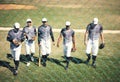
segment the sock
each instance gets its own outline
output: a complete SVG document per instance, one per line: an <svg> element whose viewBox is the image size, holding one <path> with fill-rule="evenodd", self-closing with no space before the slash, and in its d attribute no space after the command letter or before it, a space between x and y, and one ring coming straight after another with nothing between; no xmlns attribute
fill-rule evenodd
<svg viewBox="0 0 120 82"><path fill-rule="evenodd" d="M70 59L70 57L66 57L66 59L67 67L68 67Z"/></svg>
<svg viewBox="0 0 120 82"><path fill-rule="evenodd" d="M46 63L47 60L47 55L44 55L44 59Z"/></svg>
<svg viewBox="0 0 120 82"><path fill-rule="evenodd" d="M45 62L45 59L46 55L42 55L42 59L41 57L42 62L46 63Z"/></svg>
<svg viewBox="0 0 120 82"><path fill-rule="evenodd" d="M15 70L18 70L19 65L19 61L14 60L15 68Z"/></svg>
<svg viewBox="0 0 120 82"><path fill-rule="evenodd" d="M31 59L30 55L28 54L26 55L27 61L28 63Z"/></svg>
<svg viewBox="0 0 120 82"><path fill-rule="evenodd" d="M35 53L31 53L32 58L34 54Z"/></svg>
<svg viewBox="0 0 120 82"><path fill-rule="evenodd" d="M88 58L87 59L88 63L91 57L90 54L86 54Z"/></svg>
<svg viewBox="0 0 120 82"><path fill-rule="evenodd" d="M93 64L94 62L95 64L96 58L97 56L92 55Z"/></svg>

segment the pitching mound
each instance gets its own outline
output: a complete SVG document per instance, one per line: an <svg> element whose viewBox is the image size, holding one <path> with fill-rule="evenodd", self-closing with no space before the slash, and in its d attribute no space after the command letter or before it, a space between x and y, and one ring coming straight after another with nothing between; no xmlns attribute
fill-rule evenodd
<svg viewBox="0 0 120 82"><path fill-rule="evenodd" d="M34 6L26 5L22 5L10 4L0 4L0 10L6 10L19 9L38 9Z"/></svg>

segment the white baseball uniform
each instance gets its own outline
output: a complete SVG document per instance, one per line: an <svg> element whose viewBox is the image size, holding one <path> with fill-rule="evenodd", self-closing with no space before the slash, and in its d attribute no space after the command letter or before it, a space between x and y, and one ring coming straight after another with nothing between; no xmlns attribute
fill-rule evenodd
<svg viewBox="0 0 120 82"><path fill-rule="evenodd" d="M64 54L66 57L70 57L71 56L72 42L72 37L73 37L75 33L72 29L66 30L68 29L64 28L61 30L61 34L63 35L63 45L64 49L63 52L64 50Z"/></svg>
<svg viewBox="0 0 120 82"><path fill-rule="evenodd" d="M88 25L86 30L88 31L88 40L87 44L86 53L89 54L92 52L92 55L97 56L98 52L99 39L100 35L100 34L103 30L102 26L99 24L94 24L92 23Z"/></svg>
<svg viewBox="0 0 120 82"><path fill-rule="evenodd" d="M41 53L42 55L46 55L51 53L51 42L50 38L52 38L53 43L54 42L54 38L52 30L52 27L50 25L44 26L46 25L41 25L40 27L39 25L38 32L38 43L40 43L41 47L40 45L41 49Z"/></svg>
<svg viewBox="0 0 120 82"><path fill-rule="evenodd" d="M25 26L27 27L24 27L23 31L26 35L25 45L26 47L26 54L30 54L29 55L32 53L35 53L35 41L32 40L32 38L36 36L36 28L33 26L29 26L31 27Z"/></svg>
<svg viewBox="0 0 120 82"><path fill-rule="evenodd" d="M21 46L23 45L19 44L21 45L16 45L12 42L13 40L14 39L15 39L20 42L22 42L23 38L24 40L23 32L19 30L18 29L17 33L15 29L13 29L9 31L8 34L7 39L10 43L10 47L11 53L14 59L14 60L19 61L21 52Z"/></svg>

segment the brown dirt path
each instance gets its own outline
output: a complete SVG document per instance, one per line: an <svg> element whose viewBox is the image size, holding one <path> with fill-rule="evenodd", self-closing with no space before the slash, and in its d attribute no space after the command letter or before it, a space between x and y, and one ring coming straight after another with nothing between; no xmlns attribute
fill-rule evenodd
<svg viewBox="0 0 120 82"><path fill-rule="evenodd" d="M38 9L34 6L26 5L22 5L12 4L0 4L0 10L6 10L19 9Z"/></svg>
<svg viewBox="0 0 120 82"><path fill-rule="evenodd" d="M120 30L104 30L103 32L105 33L116 34L120 34ZM8 31L9 30L14 28L6 27L0 27L0 31ZM75 33L76 32L84 33L85 31L85 29L74 29ZM61 29L53 29L54 32L60 32ZM21 29L22 31L22 28Z"/></svg>

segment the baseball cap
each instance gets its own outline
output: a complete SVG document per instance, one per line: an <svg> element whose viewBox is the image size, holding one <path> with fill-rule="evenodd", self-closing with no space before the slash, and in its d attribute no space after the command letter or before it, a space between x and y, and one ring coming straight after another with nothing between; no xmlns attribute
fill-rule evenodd
<svg viewBox="0 0 120 82"><path fill-rule="evenodd" d="M66 21L66 25L69 26L72 24L68 21Z"/></svg>
<svg viewBox="0 0 120 82"><path fill-rule="evenodd" d="M20 28L20 25L17 21L14 25L14 28Z"/></svg>
<svg viewBox="0 0 120 82"><path fill-rule="evenodd" d="M27 22L32 22L32 20L31 19L27 19L26 22L29 23Z"/></svg>
<svg viewBox="0 0 120 82"><path fill-rule="evenodd" d="M42 22L47 22L47 18L42 18Z"/></svg>
<svg viewBox="0 0 120 82"><path fill-rule="evenodd" d="M98 24L98 18L94 18L93 21L94 24Z"/></svg>

